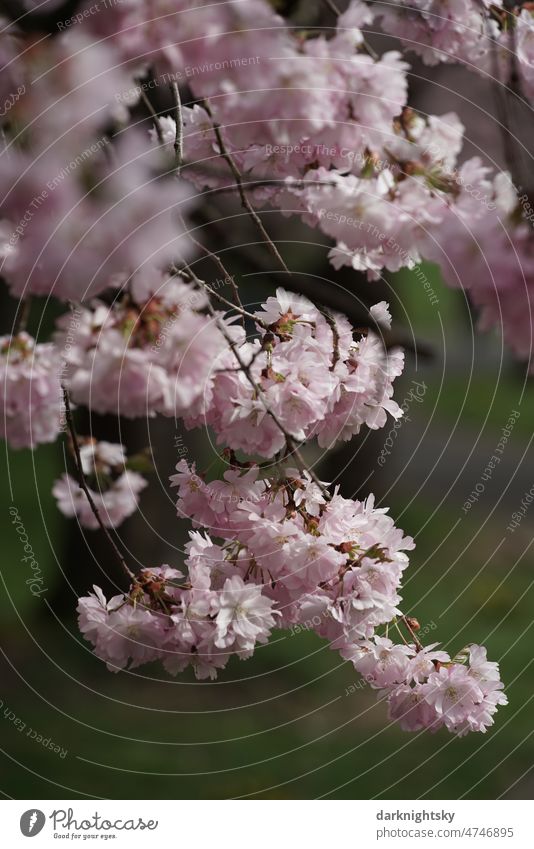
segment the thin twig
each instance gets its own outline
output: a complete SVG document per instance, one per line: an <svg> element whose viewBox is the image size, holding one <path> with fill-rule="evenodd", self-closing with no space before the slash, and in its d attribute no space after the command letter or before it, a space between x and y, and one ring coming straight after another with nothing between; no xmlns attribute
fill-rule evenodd
<svg viewBox="0 0 534 849"><path fill-rule="evenodd" d="M62 386L65 410L65 417L71 438L78 477L78 482L80 487L86 496L91 509L101 529L104 533L113 550L114 554L120 565L132 582L135 582L135 575L128 567L124 558L112 537L108 529L104 524L86 481L83 469L78 439L73 419L68 392L66 388Z"/></svg>
<svg viewBox="0 0 534 849"><path fill-rule="evenodd" d="M250 366L241 358L236 341L232 339L224 323L218 316L209 299L208 300L208 309L217 326L233 353L240 367L262 404L266 412L271 418L284 436L290 453L294 455L302 471L307 471L314 483L318 486L326 500L331 500L331 495L312 469L308 467L301 453L294 436L287 430L269 404L262 388L255 380L250 370ZM188 270L192 279L200 288L207 289L204 281L200 280L193 270L188 265Z"/></svg>
<svg viewBox="0 0 534 849"><path fill-rule="evenodd" d="M159 117L151 102L143 88L143 84L139 84L141 98L153 119L154 124L159 143L164 146L164 139L163 134L159 120Z"/></svg>
<svg viewBox="0 0 534 849"><path fill-rule="evenodd" d="M29 319L31 308L31 297L28 297L20 301L14 324L13 335L16 335L26 330L27 324Z"/></svg>
<svg viewBox="0 0 534 849"><path fill-rule="evenodd" d="M218 293L211 287L192 272L191 267L187 265L183 268L176 270L178 273L194 281L197 285L201 285L209 295L213 297L226 306L238 312L242 317L246 317L253 320L267 332L269 329L268 325L260 318L242 307L237 305Z"/></svg>
<svg viewBox="0 0 534 849"><path fill-rule="evenodd" d="M242 370L238 367L236 368L226 368L216 369L213 373L226 373L224 374L233 373L238 373ZM248 364L249 368L250 368L259 356L265 352L260 346L253 354ZM272 466L271 462L267 462L267 466ZM263 464L257 464L261 467Z"/></svg>
<svg viewBox="0 0 534 849"><path fill-rule="evenodd" d="M323 0L323 1L330 11L338 17L340 17L342 13L341 11L333 1L334 0ZM362 43L365 48L371 57L376 60L378 59L378 55L374 49L368 43L362 35Z"/></svg>
<svg viewBox="0 0 534 849"><path fill-rule="evenodd" d="M340 358L339 343L340 341L339 332L334 318L328 310L324 310L322 313L332 332L333 340L333 345L332 362L330 367L330 371L334 371L337 364Z"/></svg>
<svg viewBox="0 0 534 849"><path fill-rule="evenodd" d="M405 636L400 628L397 620L395 620L394 625L394 626L398 632L403 642L408 647L408 643Z"/></svg>
<svg viewBox="0 0 534 849"><path fill-rule="evenodd" d="M333 1L334 0L322 0L332 13L339 17L341 15L341 11Z"/></svg>
<svg viewBox="0 0 534 849"><path fill-rule="evenodd" d="M202 283L209 295L214 297L222 303L231 308L239 312L242 317L246 317L252 320L265 330L267 331L268 327L262 319L242 307L238 307L230 301L215 291L207 283Z"/></svg>
<svg viewBox="0 0 534 849"><path fill-rule="evenodd" d="M180 94L178 84L173 81L170 85L174 103L174 115L176 126L176 132L174 146L177 171L179 171L183 163L183 131L182 108Z"/></svg>
<svg viewBox="0 0 534 849"><path fill-rule="evenodd" d="M247 180L247 187L252 187L253 189L275 185L287 185L286 178L267 178L257 179L251 178ZM203 191L211 196L239 191L239 187L234 184L224 186L206 187ZM292 188L305 188L312 185L329 185L331 181L294 180L291 184ZM207 169L204 169L207 174L213 173Z"/></svg>
<svg viewBox="0 0 534 849"><path fill-rule="evenodd" d="M229 274L222 261L218 255L211 251L191 234L189 232L189 236L193 243L207 256L215 263L225 279L227 279L232 288L235 308L240 312L242 319L243 326L245 326L244 318L246 314L250 316L245 310L240 297L238 288L233 275Z"/></svg>
<svg viewBox="0 0 534 849"><path fill-rule="evenodd" d="M418 638L410 624L406 615L401 615L400 620L404 625L408 631L414 642L417 652L423 651L423 645Z"/></svg>
<svg viewBox="0 0 534 849"><path fill-rule="evenodd" d="M265 228L261 219L248 199L241 174L235 163L234 159L228 150L223 139L220 125L214 120L209 103L203 99L202 104L205 110L210 117L218 145L222 156L228 164L232 172L238 189L242 204L260 231L270 250L282 267L285 272L291 274L278 250Z"/></svg>

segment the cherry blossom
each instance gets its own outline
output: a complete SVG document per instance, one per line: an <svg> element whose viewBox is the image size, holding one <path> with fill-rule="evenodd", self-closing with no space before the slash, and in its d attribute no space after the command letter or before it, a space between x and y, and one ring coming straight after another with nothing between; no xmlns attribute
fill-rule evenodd
<svg viewBox="0 0 534 849"><path fill-rule="evenodd" d="M275 621L272 611L273 601L263 595L261 586L246 584L238 574L226 580L217 600L217 614L215 620L218 632L214 643L220 648L228 648L234 646L242 652L252 652L257 642L263 643L267 641Z"/></svg>
<svg viewBox="0 0 534 849"><path fill-rule="evenodd" d="M155 286L142 277L131 284L136 299L126 294L109 307L99 300L79 310L79 329L67 353L65 378L74 400L100 413L117 413L128 417L162 415L191 415L203 413L211 400L213 360L225 346L224 340L211 319L199 311L205 306L205 295L175 278L159 277ZM70 315L66 314L58 323L57 345L63 348L70 329Z"/></svg>
<svg viewBox="0 0 534 849"><path fill-rule="evenodd" d="M339 439L349 439L365 425L374 428L385 425L387 412L397 419L403 413L392 399L392 381L402 372L403 354L397 349L386 352L379 337L370 332L359 339L353 338L350 326L342 315L324 316L304 296L295 297L278 288L276 298L271 298L256 315L267 329L255 343L245 343L241 350L256 384L261 390L261 398L255 391L246 375L235 370L231 355L219 364L213 386L213 403L207 412L206 420L213 428L221 441L233 449L270 458L283 448L285 437L266 410L271 409L290 434L298 441L317 437L320 445L329 446Z"/></svg>
<svg viewBox="0 0 534 849"><path fill-rule="evenodd" d="M126 470L110 483L101 484L102 478L98 478L96 482L97 489L91 491L91 497L98 510L103 523L107 527L117 527L137 510L139 499L139 493L147 486L147 481L139 474L130 470ZM84 492L80 489L79 484L71 475L65 474L53 484L52 492L57 501L58 508L67 517L77 517L82 526L91 529L97 529L99 524Z"/></svg>
<svg viewBox="0 0 534 849"><path fill-rule="evenodd" d="M38 343L24 331L13 337L7 336L0 337L1 436L14 448L34 448L37 444L55 442L62 427L62 408L60 378L62 365L58 351L52 343Z"/></svg>
<svg viewBox="0 0 534 849"><path fill-rule="evenodd" d="M415 620L403 615L402 585L414 544L370 494L362 500L349 499L306 467L299 445L315 441L323 450L402 416L393 388L404 367L404 352L389 345L392 317L385 300L370 306L369 327L354 329L347 317L283 288L247 310L197 277L196 230L186 216L209 197L237 191L245 207L294 217L316 232L333 267L363 272L371 282L426 260L438 262L447 284L467 290L485 328L500 326L511 349L528 360L532 351L533 241L522 198L509 175L462 151L465 127L454 113L420 115L409 106L409 51L428 64L458 62L507 83L514 52L519 86L534 97L534 15L528 5L516 14L489 0L418 0L382 5L353 0L329 31L293 27L265 0L208 4L134 0L110 4L101 15L85 0L68 26L62 21L53 37L36 37L2 18L0 44L2 113L0 271L14 297L45 296L71 308L59 318L51 341L38 342L21 328L0 339L3 436L11 447L36 447L66 433L77 471L57 479L52 490L60 511L90 529L114 528L137 511L146 480L134 467L126 445L76 435L76 406L118 418L175 417L187 428L209 428L228 468L214 480L196 463L180 459L171 478L178 517L193 527L180 570L168 564L132 570L118 553L129 586L108 600L98 587L78 601L79 629L98 657L114 673L157 661L172 675L190 668L197 679L214 679L232 658L245 660L277 630L304 624L349 663L387 705L390 719L409 731L485 732L506 700L498 666L479 645L469 645L453 657L436 643L422 645ZM365 40L368 25L396 38L395 46L378 56ZM223 262L206 248L205 261Z"/></svg>

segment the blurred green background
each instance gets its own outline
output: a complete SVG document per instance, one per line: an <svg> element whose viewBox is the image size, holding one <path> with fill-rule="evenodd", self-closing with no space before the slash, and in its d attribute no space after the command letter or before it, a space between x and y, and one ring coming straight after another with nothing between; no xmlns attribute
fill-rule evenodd
<svg viewBox="0 0 534 849"><path fill-rule="evenodd" d="M403 593L405 610L419 618L425 642L439 641L454 652L470 641L487 644L490 658L499 660L510 704L500 710L490 732L457 739L445 733L409 735L388 724L385 707L370 689L359 687L356 673L313 634L279 633L247 663L231 662L216 682L196 682L190 672L172 680L155 665L116 675L108 672L76 630L76 596L98 583L107 591L123 582L97 532L81 532L57 513L50 492L52 482L65 468L63 449L59 445L6 455L1 570L1 673L2 791L13 798L221 798L234 797L279 798L529 798L533 790L533 554L534 507L513 534L506 528L534 481L531 451L534 417L534 393L524 382L524 370L503 353L500 340L474 332L463 294L443 288L434 268L424 267L439 302L431 305L417 276L407 270L392 280L388 298L404 330L433 349L433 358L409 357L395 396L401 402L415 379L427 385L422 404L413 404L382 469L375 463L391 426L341 447L320 469L323 479L339 477L345 496L375 491L381 504L389 506L397 524L417 539ZM121 436L139 447L151 443L158 471L141 502L142 515L119 529L131 561L180 564L187 526L176 518L167 480L177 459L176 445L185 445L201 469L213 466L214 451L205 435L185 432L171 421L129 426ZM47 590L41 599L33 598L24 582L29 574L7 509L13 504L18 510L43 573ZM500 463L477 503L467 514L461 508L480 479L513 409L521 412ZM260 283L245 280L245 302L260 298ZM62 750L59 754L28 736L30 727Z"/></svg>

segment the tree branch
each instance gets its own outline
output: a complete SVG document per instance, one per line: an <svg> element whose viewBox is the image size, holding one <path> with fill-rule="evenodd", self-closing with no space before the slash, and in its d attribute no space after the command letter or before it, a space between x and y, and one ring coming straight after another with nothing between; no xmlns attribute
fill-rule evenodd
<svg viewBox="0 0 534 849"><path fill-rule="evenodd" d="M143 102L152 117L159 143L163 146L165 142L159 121L159 117L144 89L142 83L138 80L135 81L139 85L140 95Z"/></svg>
<svg viewBox="0 0 534 849"><path fill-rule="evenodd" d="M235 180L243 206L259 229L269 248L286 273L291 274L277 248L267 232L259 216L248 199L244 186L242 176L224 142L221 131L220 125L214 120L210 105L207 100L203 100L201 103L211 120L221 155L229 165Z"/></svg>
<svg viewBox="0 0 534 849"><path fill-rule="evenodd" d="M252 317L252 315L245 310L240 297L238 287L234 280L234 276L229 274L219 256L211 251L199 241L189 233L189 237L196 246L207 256L209 256L223 275L229 282L232 288L235 303L233 305L221 296L219 299L237 310L241 314L243 327L245 326L244 316ZM213 294L217 296L215 292L211 290Z"/></svg>
<svg viewBox="0 0 534 849"><path fill-rule="evenodd" d="M173 96L174 108L174 118L176 126L176 132L174 146L176 161L176 167L178 172L179 172L183 163L183 129L182 108L180 94L178 84L174 81L169 85Z"/></svg>
<svg viewBox="0 0 534 849"><path fill-rule="evenodd" d="M233 353L242 371L262 403L265 410L285 437L287 447L294 456L300 466L301 471L306 471L314 482L318 486L326 500L331 500L331 495L329 491L318 478L314 471L307 465L301 453L294 436L287 430L269 404L262 388L255 380L251 372L250 367L242 358L236 343L231 337L224 323L219 317L208 298L208 310L215 321L218 329L222 334ZM209 287L200 279L191 268L187 266L188 271L193 281L201 288L207 291Z"/></svg>
<svg viewBox="0 0 534 849"><path fill-rule="evenodd" d="M124 558L112 537L108 529L104 524L86 481L83 469L78 439L73 419L68 390L62 386L65 409L65 416L72 443L79 484L87 499L94 516L107 539L121 568L133 583L136 579L134 573L129 569Z"/></svg>

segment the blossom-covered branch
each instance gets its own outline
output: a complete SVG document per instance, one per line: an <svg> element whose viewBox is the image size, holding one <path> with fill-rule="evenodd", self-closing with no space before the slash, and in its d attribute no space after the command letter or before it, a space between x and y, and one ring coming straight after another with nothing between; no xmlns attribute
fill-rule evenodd
<svg viewBox="0 0 534 849"><path fill-rule="evenodd" d="M534 18L527 7L512 19L501 3L444 3L374 4L353 0L328 34L289 27L266 0L198 5L128 0L93 15L80 3L52 38L33 37L50 19L31 12L18 23L0 20L2 128L7 145L0 155L2 274L13 297L45 296L72 307L58 318L51 340L38 341L22 327L0 340L2 435L14 449L54 442L66 424L72 440L77 481L66 472L52 487L61 512L104 534L128 579L128 589L108 601L99 588L78 602L80 629L112 671L160 660L171 674L192 666L198 678L214 677L233 655L245 660L276 630L307 622L387 700L391 717L409 730L485 731L505 698L496 663L487 662L485 648L470 644L454 655L419 640L417 621L401 612L401 585L412 544L370 494L364 502L345 498L306 464L303 446L314 441L325 450L403 414L392 393L405 364L402 350L383 344L392 322L386 302L372 305L366 327L354 328L346 316L276 286L258 310L245 300L218 253L192 236L190 213L207 198L233 190L284 274L290 271L263 222L264 209L296 217L328 239L326 251L333 268L365 273L370 281L431 259L439 263L449 284L467 288L487 327L503 321L505 337L521 357L531 354L530 294L534 291L533 235L512 179L475 157L459 165L464 129L456 114L421 116L408 104L408 62L399 50L377 55L365 41L365 26L378 24L428 61L468 61L486 74L494 46L512 48L526 93L531 85L530 35ZM193 525L184 566L149 564L133 575L109 531L136 513L145 480L125 446L77 436L69 400L93 412L128 418L163 416L182 420L186 428L210 428L231 468L215 481L182 460L172 478L178 515ZM194 271L199 251L232 286L232 301ZM155 124L148 133L135 110L142 103Z"/></svg>

